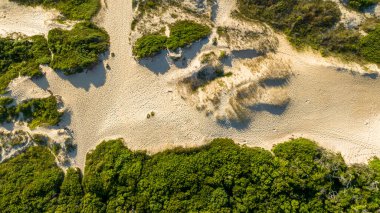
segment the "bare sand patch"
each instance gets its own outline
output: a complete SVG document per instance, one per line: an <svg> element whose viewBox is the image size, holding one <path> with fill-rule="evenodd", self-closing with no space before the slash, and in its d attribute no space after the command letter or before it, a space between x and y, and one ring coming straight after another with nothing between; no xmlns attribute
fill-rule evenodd
<svg viewBox="0 0 380 213"><path fill-rule="evenodd" d="M54 10L46 10L41 7L31 7L21 6L15 3L11 2L7 0L0 0L0 36L6 36L13 33L20 33L29 36L42 34L47 35L48 31L54 28L69 28L73 24L61 24L56 21L60 15L58 11Z"/></svg>

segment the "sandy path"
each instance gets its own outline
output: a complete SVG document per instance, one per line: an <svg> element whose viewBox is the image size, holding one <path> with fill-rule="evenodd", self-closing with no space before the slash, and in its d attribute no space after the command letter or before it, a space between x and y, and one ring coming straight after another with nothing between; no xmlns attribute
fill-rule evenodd
<svg viewBox="0 0 380 213"><path fill-rule="evenodd" d="M102 16L102 24L111 35L111 51L117 56L106 61L113 70L105 71L102 64L90 72L69 77L65 77L52 71L47 71L46 79L36 81L40 86L47 88L62 96L66 106L73 112L69 123L74 132L75 140L78 145L76 165L83 168L86 154L105 138L125 137L128 147L135 149L147 149L152 152L179 145L188 146L201 144L214 137L230 137L241 143L267 148L292 136L306 136L319 142L324 146L342 152L348 162L363 162L372 155L380 155L380 94L380 81L338 72L331 68L297 58L294 67L295 76L289 86L292 100L287 110L281 115L273 115L267 112L257 113L250 125L244 129L220 126L212 119L197 111L175 93L167 92L174 89L169 83L172 70L163 75L157 75L147 69L140 66L132 59L129 41L130 25L132 18L132 10L130 1L120 0L107 1L108 8ZM153 111L157 114L153 119L146 119L146 114Z"/></svg>

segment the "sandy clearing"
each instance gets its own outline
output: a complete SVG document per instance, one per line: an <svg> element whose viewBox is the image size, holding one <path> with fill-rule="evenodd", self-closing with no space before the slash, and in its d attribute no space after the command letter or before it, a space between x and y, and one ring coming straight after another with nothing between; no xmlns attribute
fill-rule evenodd
<svg viewBox="0 0 380 213"><path fill-rule="evenodd" d="M88 72L68 77L45 68L46 77L35 82L39 85L63 97L65 104L72 113L68 127L74 131L75 142L79 145L75 164L83 169L86 153L106 138L125 138L127 145L133 149L146 149L152 153L173 146L191 146L203 144L208 140L217 137L230 137L241 143L251 146L259 146L270 149L274 144L294 136L304 136L316 140L323 146L341 152L349 163L362 162L374 155L380 155L380 94L380 81L353 75L346 72L337 72L331 64L319 59L307 58L302 54L297 54L286 45L283 49L284 53L278 53L293 60L295 76L290 83L289 90L291 101L286 111L280 116L265 111L256 113L248 126L238 125L234 127L227 127L217 124L214 119L199 112L182 99L171 83L172 72L181 72L175 69L163 74L156 74L133 61L129 42L130 26L132 19L132 6L129 1L121 0L107 1L108 7L101 14L100 24L105 27L111 37L111 51L117 56L103 62L110 64L111 70L107 72L103 64ZM151 119L146 119L146 114L152 111L157 115Z"/></svg>
<svg viewBox="0 0 380 213"><path fill-rule="evenodd" d="M47 35L48 31L54 28L68 28L74 24L60 24L55 21L60 15L58 11L52 10L46 10L41 7L32 7L20 6L15 3L11 2L7 0L0 0L0 36L6 36L13 33L20 33L29 36L42 34Z"/></svg>

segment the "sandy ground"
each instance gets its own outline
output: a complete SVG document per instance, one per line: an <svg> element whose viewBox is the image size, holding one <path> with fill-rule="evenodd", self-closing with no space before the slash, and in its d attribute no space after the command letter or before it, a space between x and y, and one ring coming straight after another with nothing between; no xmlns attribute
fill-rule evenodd
<svg viewBox="0 0 380 213"><path fill-rule="evenodd" d="M59 15L59 12L52 10L45 10L41 7L26 7L17 5L16 3L10 2L7 0L0 0L0 35L5 36L11 33L18 32L30 36L34 35L43 34L47 35L48 31L51 29L59 27L62 28L68 28L73 24L60 24L55 21Z"/></svg>
<svg viewBox="0 0 380 213"><path fill-rule="evenodd" d="M152 153L174 146L189 146L200 145L215 137L231 137L237 142L251 146L258 146L270 149L274 144L290 138L301 136L316 140L323 146L341 152L349 163L364 162L373 155L380 155L380 81L346 72L339 72L330 64L320 59L314 59L294 51L286 42L280 46L280 54L293 61L295 75L289 85L290 104L282 114L264 111L256 113L251 123L225 126L218 124L212 117L207 117L188 104L176 91L174 85L170 84L172 73L178 71L172 69L167 72L155 73L141 66L132 58L131 47L129 42L130 26L132 19L132 6L130 1L120 0L107 1L107 8L100 13L100 24L109 32L111 39L111 52L115 53L116 57L108 59L91 71L69 77L68 78L45 67L46 77L34 82L44 89L49 89L55 94L62 96L66 107L72 112L71 117L65 118L65 123L73 130L75 141L78 145L78 151L75 159L77 167L84 167L86 153L92 149L104 139L117 138L124 138L128 147L135 149L146 149ZM228 5L220 10L227 13L234 5ZM152 110L156 115L150 119L145 118ZM109 72L103 67L106 63L112 68ZM225 15L218 15L216 19L226 19ZM221 0L221 4L227 4L229 0ZM0 23L0 30L5 28Z"/></svg>

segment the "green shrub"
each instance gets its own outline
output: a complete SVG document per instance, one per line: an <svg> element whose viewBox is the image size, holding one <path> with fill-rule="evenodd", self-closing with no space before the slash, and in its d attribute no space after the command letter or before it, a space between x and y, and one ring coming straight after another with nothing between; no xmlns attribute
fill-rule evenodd
<svg viewBox="0 0 380 213"><path fill-rule="evenodd" d="M375 30L369 32L367 36L362 37L360 41L360 54L367 60L374 63L380 64L380 25L379 23L375 29Z"/></svg>
<svg viewBox="0 0 380 213"><path fill-rule="evenodd" d="M39 68L39 64L48 64L50 61L50 53L46 39L42 36L33 36L29 38L12 39L10 38L0 38L0 94L4 93L8 85L13 79L18 77L19 75L23 76L36 77L41 76L42 74Z"/></svg>
<svg viewBox="0 0 380 213"><path fill-rule="evenodd" d="M167 38L166 36L151 34L153 35L146 35L138 39L135 44L133 48L133 54L139 59L153 56L160 52L162 50L166 49L166 44Z"/></svg>
<svg viewBox="0 0 380 213"><path fill-rule="evenodd" d="M66 75L82 72L83 70L95 65L99 60L99 55L107 51L109 46L109 37L106 31L89 22L77 23L72 30L54 29L49 31L48 38L49 47L53 54L53 59L50 64L53 69L62 70Z"/></svg>
<svg viewBox="0 0 380 213"><path fill-rule="evenodd" d="M47 8L54 8L61 12L66 18L76 20L90 20L99 10L101 5L99 0L10 0L18 3L23 5L34 6L41 5Z"/></svg>
<svg viewBox="0 0 380 213"><path fill-rule="evenodd" d="M350 7L357 10L362 11L366 9L371 6L375 5L375 4L379 3L379 0L348 0L347 2L349 7Z"/></svg>
<svg viewBox="0 0 380 213"><path fill-rule="evenodd" d="M172 25L170 27L170 36L167 41L165 46L169 49L174 50L180 47L183 47L208 36L211 34L211 29L207 26L193 22L194 21L189 21L185 20L187 21L178 21Z"/></svg>
<svg viewBox="0 0 380 213"><path fill-rule="evenodd" d="M0 97L0 124L4 123L5 122L9 122L13 119L14 113L14 107L9 106L15 101L11 98L5 97Z"/></svg>
<svg viewBox="0 0 380 213"><path fill-rule="evenodd" d="M54 156L44 147L31 147L24 153L6 162L0 164L0 208L2 212L51 212L55 205L62 181L64 177L63 171L56 165Z"/></svg>
<svg viewBox="0 0 380 213"><path fill-rule="evenodd" d="M50 126L57 125L60 121L61 117L63 113L58 111L58 106L56 98L53 96L47 98L37 99L32 99L19 104L16 108L16 113L18 114L22 113L23 119L27 121L30 128L33 129L39 126Z"/></svg>

